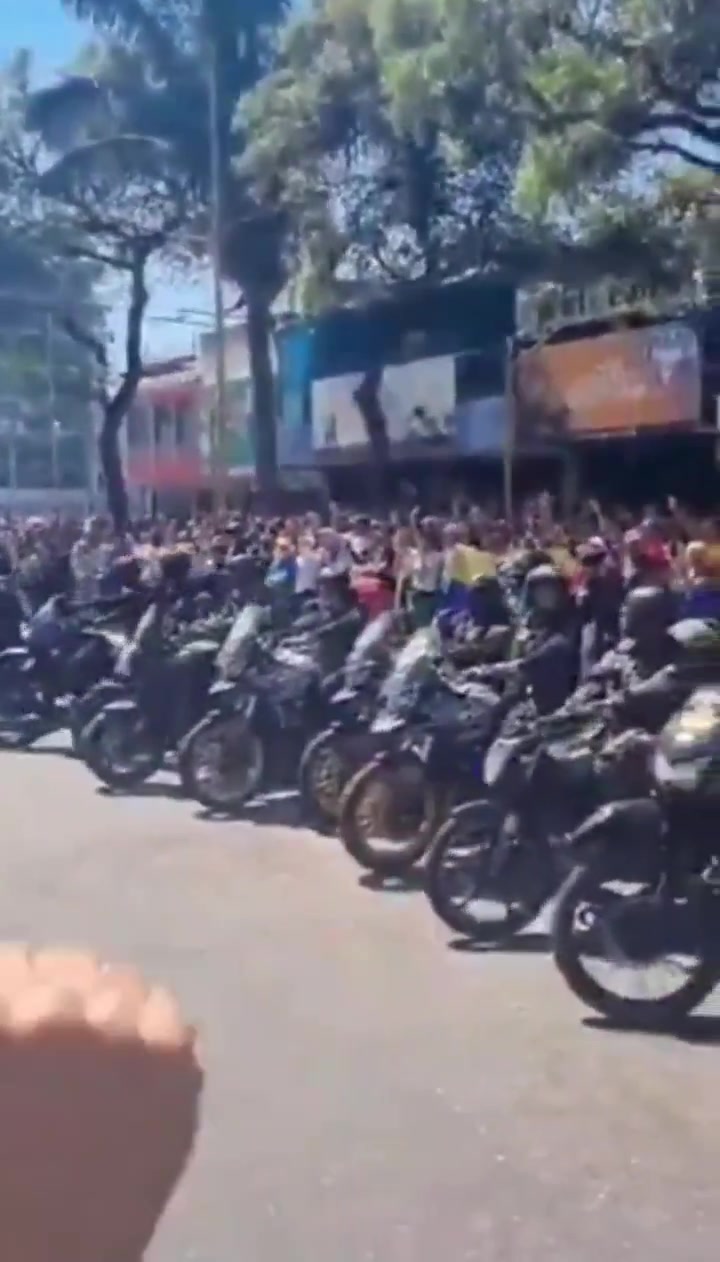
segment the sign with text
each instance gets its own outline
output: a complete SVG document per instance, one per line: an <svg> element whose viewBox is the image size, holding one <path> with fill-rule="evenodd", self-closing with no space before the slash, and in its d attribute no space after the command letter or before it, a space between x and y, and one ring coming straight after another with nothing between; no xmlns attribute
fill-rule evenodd
<svg viewBox="0 0 720 1262"><path fill-rule="evenodd" d="M701 357L697 338L691 327L676 321L589 338L535 347L518 355L516 378L519 432L529 437L557 438L631 432L699 422L701 410Z"/></svg>

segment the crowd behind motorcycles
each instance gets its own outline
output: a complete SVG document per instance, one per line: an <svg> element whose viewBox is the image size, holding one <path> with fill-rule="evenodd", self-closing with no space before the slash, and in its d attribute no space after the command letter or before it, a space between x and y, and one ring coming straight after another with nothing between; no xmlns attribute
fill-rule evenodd
<svg viewBox="0 0 720 1262"><path fill-rule="evenodd" d="M220 513L187 522L145 520L119 539L101 517L80 525L57 518L6 522L2 542L0 690L18 707L17 664L39 680L28 742L65 722L92 773L117 791L132 791L164 765L177 768L185 794L213 813L233 814L278 788L299 788L304 821L338 832L349 854L381 882L421 872L432 909L452 931L488 946L523 932L553 899L551 940L556 964L582 1001L615 1020L681 1019L713 989L719 973L707 931L720 896L720 775L720 518L694 515L672 500L634 515L590 501L573 519L561 520L548 493L526 501L514 521L460 497L442 517L409 507L378 518L339 509L278 519ZM125 652L89 652L91 620L122 626ZM148 654L148 628L178 669L172 677L136 667ZM63 638L74 619L82 623L84 639ZM631 979L629 994L615 976L621 964ZM672 983L657 994L657 976Z"/></svg>

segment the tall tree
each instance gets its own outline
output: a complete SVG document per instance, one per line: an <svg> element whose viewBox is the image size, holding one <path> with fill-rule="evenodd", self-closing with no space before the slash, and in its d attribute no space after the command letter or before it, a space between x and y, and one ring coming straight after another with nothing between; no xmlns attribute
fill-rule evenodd
<svg viewBox="0 0 720 1262"><path fill-rule="evenodd" d="M645 184L670 164L710 174L716 181L720 171L720 8L715 0L587 0L572 5L568 0L548 0L548 35L544 45L528 62L524 78L525 105L531 125L531 143L527 150L526 189L540 206L558 194L571 203L588 188L629 176L634 185Z"/></svg>
<svg viewBox="0 0 720 1262"><path fill-rule="evenodd" d="M363 281L386 285L413 281L436 282L474 267L481 270L513 230L512 192L522 136L516 120L492 101L506 86L497 82L497 62L478 37L470 82L468 65L461 58L456 3L446 0L319 0L312 12L293 20L285 31L277 71L266 77L241 107L241 117L250 130L246 164L262 190L282 199L295 225L301 263L312 263L337 297ZM479 0L475 7L490 14L498 0Z"/></svg>
<svg viewBox="0 0 720 1262"><path fill-rule="evenodd" d="M109 53L104 66L95 71L93 83L110 84L116 106L122 104L123 132L158 142L162 146L163 170L188 180L197 202L194 230L208 228L211 203L218 194L222 213L218 245L223 273L240 286L246 307L252 383L252 401L258 480L262 490L271 494L276 478L275 409L271 350L272 306L285 281L283 250L284 217L271 202L260 203L252 185L234 163L246 139L234 122L237 103L273 64L275 30L285 14L290 0L262 0L244 6L233 0L63 0L78 16L91 21L103 38ZM88 80L65 84L68 100L81 101L88 90ZM214 188L211 137L217 143L218 179Z"/></svg>
<svg viewBox="0 0 720 1262"><path fill-rule="evenodd" d="M146 275L152 256L165 250L188 213L191 194L186 181L166 164L164 148L153 139L132 133L121 107L122 99L107 85L77 77L61 89L31 92L28 63L17 61L7 85L0 137L0 199L6 222L22 233L52 279L47 299L55 322L94 361L98 396L103 412L100 440L100 453L110 511L119 529L127 522L128 507L119 447L120 430L141 378L143 317L148 300ZM124 281L127 295L124 357L116 383L106 338L91 309L80 307L70 282L81 264L92 269L96 277Z"/></svg>

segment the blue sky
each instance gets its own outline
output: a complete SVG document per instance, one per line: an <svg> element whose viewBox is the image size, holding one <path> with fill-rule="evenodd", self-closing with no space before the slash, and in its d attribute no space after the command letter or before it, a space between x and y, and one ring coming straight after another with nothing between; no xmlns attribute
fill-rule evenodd
<svg viewBox="0 0 720 1262"><path fill-rule="evenodd" d="M83 28L69 16L59 0L5 0L4 10L0 27L0 56L4 61L19 47L32 48L36 53L38 72L44 76L71 60L84 36Z"/></svg>
<svg viewBox="0 0 720 1262"><path fill-rule="evenodd" d="M47 80L68 65L91 34L90 30L69 16L60 0L0 0L2 15L0 22L0 62L5 62L19 47L33 50L37 77ZM184 353L191 350L199 328L189 323L174 323L179 311L192 310L206 312L211 311L211 292L208 278L204 274L195 281L160 276L153 279L151 303L146 324L146 355L150 357ZM122 312L119 300L111 297L110 328L118 346L122 335Z"/></svg>

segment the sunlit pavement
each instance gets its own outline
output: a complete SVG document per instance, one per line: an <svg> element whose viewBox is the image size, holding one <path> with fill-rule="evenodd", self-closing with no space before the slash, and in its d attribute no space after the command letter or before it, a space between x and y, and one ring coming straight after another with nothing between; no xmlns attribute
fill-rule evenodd
<svg viewBox="0 0 720 1262"><path fill-rule="evenodd" d="M382 893L366 888L339 844L276 821L206 822L193 804L166 795L172 776L137 797L103 797L83 765L52 751L52 742L34 754L0 753L0 787L4 810L0 919L4 937L89 943L110 956L132 960L175 987L201 1029L208 1075L203 1128L193 1164L150 1253L150 1262L523 1262L715 1260L720 1226L720 1019L699 1024L694 1042L619 1033L589 1023L542 953L529 948L498 956L455 951L419 892Z"/></svg>

